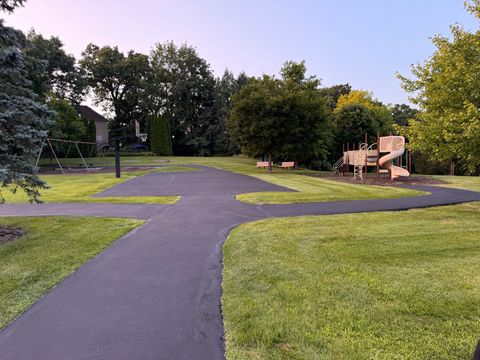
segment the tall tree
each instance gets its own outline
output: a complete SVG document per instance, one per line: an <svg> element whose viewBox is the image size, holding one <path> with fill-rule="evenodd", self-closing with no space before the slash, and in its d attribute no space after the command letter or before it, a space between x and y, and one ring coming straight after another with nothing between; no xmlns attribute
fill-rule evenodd
<svg viewBox="0 0 480 360"><path fill-rule="evenodd" d="M145 96L148 81L151 81L151 70L147 56L131 51L126 55L119 51L118 47L112 47L106 46L101 48L93 44L89 44L83 54L80 63L85 72L89 85L92 87L96 104L103 105L105 110L114 114L114 121L109 125L113 128L128 128L133 134L134 128L134 119L142 122L146 122L147 114L142 107L142 101Z"/></svg>
<svg viewBox="0 0 480 360"><path fill-rule="evenodd" d="M411 94L410 101L418 106L420 110L416 120L410 121L409 126L399 129L409 140L411 149L426 154L432 159L447 161L451 161L451 173L455 173L455 163L462 163L472 172L480 166L480 76L480 31L468 32L457 24L451 26L451 39L447 37L438 35L433 37L433 43L436 49L432 56L424 62L412 66L412 72L415 78L411 80L403 76L398 75L405 90ZM465 3L468 11L480 20L480 0Z"/></svg>
<svg viewBox="0 0 480 360"><path fill-rule="evenodd" d="M409 120L415 119L419 111L418 110L413 108L406 104L396 104L392 106L391 107L391 111L395 124L399 126L407 126Z"/></svg>
<svg viewBox="0 0 480 360"><path fill-rule="evenodd" d="M334 85L334 86L319 89L320 93L324 98L328 107L329 107L332 112L336 108L338 100L342 95L348 95L352 89L351 90L351 85L347 83L347 84Z"/></svg>
<svg viewBox="0 0 480 360"><path fill-rule="evenodd" d="M228 122L228 126L231 133L240 146L243 153L253 156L269 155L269 159L273 156L305 163L315 158L321 158L326 156L330 132L330 128L324 102L318 91L319 80L312 78L305 78L305 64L287 62L282 69L282 79L278 79L265 75L261 78L250 80L233 99L233 109Z"/></svg>
<svg viewBox="0 0 480 360"><path fill-rule="evenodd" d="M55 113L54 123L49 130L49 135L54 138L68 140L86 140L86 124L79 116L73 106L66 100L54 97L50 97L46 103L50 109L52 109Z"/></svg>
<svg viewBox="0 0 480 360"><path fill-rule="evenodd" d="M335 114L335 138L337 144L346 143L352 143L356 144L363 143L365 138L365 133L369 134L369 142L375 142L376 134L379 130L378 124L371 112L365 105L357 103L353 103L342 106Z"/></svg>
<svg viewBox="0 0 480 360"><path fill-rule="evenodd" d="M351 90L348 94L339 96L334 113L338 113L343 106L354 104L360 104L365 106L371 113L378 125L378 131L384 134L386 134L393 130L393 117L389 108L376 99L375 100L370 92L362 90Z"/></svg>
<svg viewBox="0 0 480 360"><path fill-rule="evenodd" d="M39 189L44 188L46 184L40 180L36 174L35 161L41 140L47 133L47 129L52 123L53 113L45 106L36 101L36 96L30 87L32 82L27 79L26 64L28 60L21 49L25 48L26 40L22 32L3 26L3 21L0 20L0 183L1 188L15 191L19 188L25 191L31 201L39 201ZM5 1L0 4L1 8L11 12L10 7L19 2L12 1L5 5ZM4 198L0 195L0 201Z"/></svg>
<svg viewBox="0 0 480 360"><path fill-rule="evenodd" d="M86 79L82 69L77 66L75 57L66 53L63 48L63 44L58 37L45 38L41 35L32 30L27 35L28 42L24 52L35 61L30 64L29 78L33 81L33 90L42 98L46 98L51 92L58 98L68 99L72 104L79 104L82 100L85 94L86 88Z"/></svg>
<svg viewBox="0 0 480 360"><path fill-rule="evenodd" d="M207 62L199 56L194 48L184 45L177 47L173 42L162 44L157 44L150 57L154 75L155 97L156 101L152 101L156 106L157 113L162 115L170 122L173 138L173 148L175 154L212 155L215 150L215 107L215 80Z"/></svg>
<svg viewBox="0 0 480 360"><path fill-rule="evenodd" d="M248 77L243 73L239 74L237 79L230 71L226 70L221 78L216 79L215 90L215 119L212 127L214 139L214 153L224 155L237 153L240 149L227 130L226 124L231 112L232 106L232 98L242 87L248 83Z"/></svg>
<svg viewBox="0 0 480 360"><path fill-rule="evenodd" d="M13 12L15 8L22 6L26 3L26 0L0 0L0 11L9 12L9 13Z"/></svg>

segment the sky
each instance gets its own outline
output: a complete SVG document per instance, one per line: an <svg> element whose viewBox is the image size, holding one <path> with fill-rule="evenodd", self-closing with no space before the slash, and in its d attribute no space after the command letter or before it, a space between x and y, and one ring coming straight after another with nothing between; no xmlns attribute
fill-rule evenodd
<svg viewBox="0 0 480 360"><path fill-rule="evenodd" d="M436 34L449 35L449 25L460 22L466 29L474 30L478 28L477 20L463 9L463 0L231 0L46 0L28 0L25 7L17 9L12 15L4 15L6 24L25 31L33 28L45 36L57 36L64 42L66 51L78 57L88 44L117 46L123 51L133 50L148 54L156 43L171 41L177 44L186 43L196 48L200 56L207 60L217 77L227 68L237 74L244 70L248 75L277 74L286 60L300 61L305 60L308 73L321 79L324 86L348 83L355 89L369 90L384 103L408 103L407 95L401 88L395 72L410 76L410 65L425 60L435 51L430 38Z"/></svg>

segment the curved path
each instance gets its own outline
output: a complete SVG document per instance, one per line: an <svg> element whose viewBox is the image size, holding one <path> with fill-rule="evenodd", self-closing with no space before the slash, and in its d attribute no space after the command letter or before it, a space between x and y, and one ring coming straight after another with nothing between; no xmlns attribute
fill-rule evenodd
<svg viewBox="0 0 480 360"><path fill-rule="evenodd" d="M129 359L186 359L205 360L224 359L222 322L220 306L221 288L221 245L232 228L242 223L270 217L394 210L460 203L480 200L480 193L436 187L415 187L429 192L433 195L395 199L257 206L244 204L234 200L235 194L259 191L292 191L251 177L205 167L203 171L164 173L152 173L127 181L108 190L97 196L160 195L183 195L176 205L62 204L26 205L0 205L0 216L28 216L61 215L134 217L147 220L146 224L123 237L98 256L71 275L0 333L0 359L110 359L114 360Z"/></svg>

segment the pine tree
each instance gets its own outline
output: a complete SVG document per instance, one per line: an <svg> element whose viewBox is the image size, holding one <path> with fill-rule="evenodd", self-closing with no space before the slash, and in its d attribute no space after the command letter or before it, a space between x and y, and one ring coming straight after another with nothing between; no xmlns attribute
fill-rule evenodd
<svg viewBox="0 0 480 360"><path fill-rule="evenodd" d="M52 121L54 114L48 107L36 101L36 97L30 88L31 83L26 77L26 65L29 60L21 51L25 44L25 37L21 32L3 25L3 21L0 20L0 185L2 189L7 189L14 192L19 188L25 191L31 201L39 202L39 189L45 188L46 184L37 177L35 163L42 139L47 136L47 130L53 123ZM4 200L0 193L0 201Z"/></svg>

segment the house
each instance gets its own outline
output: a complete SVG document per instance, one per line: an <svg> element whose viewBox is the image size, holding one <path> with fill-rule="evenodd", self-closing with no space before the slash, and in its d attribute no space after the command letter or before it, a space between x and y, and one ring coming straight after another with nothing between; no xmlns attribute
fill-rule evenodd
<svg viewBox="0 0 480 360"><path fill-rule="evenodd" d="M108 123L107 119L97 112L88 106L84 105L77 106L77 109L79 116L88 121L94 121L96 130L96 141L99 148L104 145L107 145L109 140L108 137Z"/></svg>

